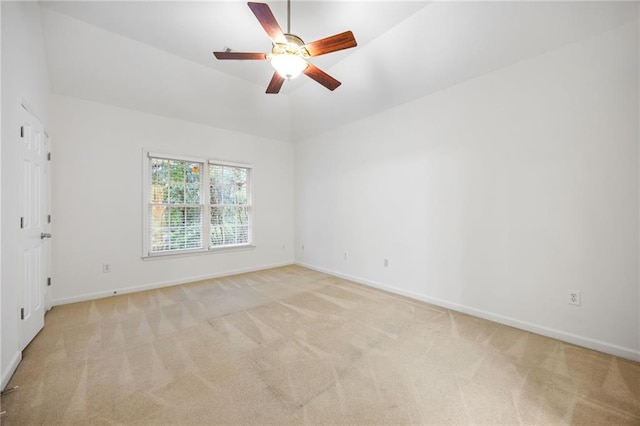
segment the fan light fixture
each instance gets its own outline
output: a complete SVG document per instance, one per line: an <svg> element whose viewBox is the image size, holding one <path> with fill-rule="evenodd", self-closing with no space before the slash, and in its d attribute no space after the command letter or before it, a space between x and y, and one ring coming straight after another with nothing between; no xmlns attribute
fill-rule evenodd
<svg viewBox="0 0 640 426"><path fill-rule="evenodd" d="M273 67L278 73L282 77L286 79L292 79L300 75L308 65L308 62L304 59L310 55L304 46L305 44L301 38L293 34L284 33L287 43L274 43L272 52L268 57Z"/></svg>
<svg viewBox="0 0 640 426"><path fill-rule="evenodd" d="M287 33L282 30L268 5L264 3L248 2L249 7L273 43L271 53L243 52L234 52L230 50L212 52L218 60L269 60L275 70L265 93L277 94L286 80L292 79L303 73L328 89L332 91L341 85L340 82L308 61L309 58L358 46L351 30L305 44L301 38L290 32L290 6L291 0L287 0Z"/></svg>

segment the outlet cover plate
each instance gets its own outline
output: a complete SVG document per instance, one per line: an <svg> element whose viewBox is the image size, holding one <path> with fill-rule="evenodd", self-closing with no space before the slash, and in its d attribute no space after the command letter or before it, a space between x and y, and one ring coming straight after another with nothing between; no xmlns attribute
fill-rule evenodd
<svg viewBox="0 0 640 426"><path fill-rule="evenodd" d="M574 290L570 290L572 291L569 291L568 303L573 305L580 306L581 304L581 295L580 291Z"/></svg>

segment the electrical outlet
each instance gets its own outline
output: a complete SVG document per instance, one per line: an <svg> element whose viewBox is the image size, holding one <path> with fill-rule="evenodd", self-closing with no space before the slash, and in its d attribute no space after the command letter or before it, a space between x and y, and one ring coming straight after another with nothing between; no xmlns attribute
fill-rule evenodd
<svg viewBox="0 0 640 426"><path fill-rule="evenodd" d="M102 272L105 273L110 273L111 271L111 265L107 263L106 263L102 265Z"/></svg>
<svg viewBox="0 0 640 426"><path fill-rule="evenodd" d="M348 260L349 255L348 251L345 251L344 254L344 260Z"/></svg>
<svg viewBox="0 0 640 426"><path fill-rule="evenodd" d="M581 304L581 295L580 291L575 290L571 290L570 292L569 290L569 296L568 303L573 305L580 306Z"/></svg>
<svg viewBox="0 0 640 426"><path fill-rule="evenodd" d="M387 267L388 269L389 265L389 260L385 258L383 262L384 267Z"/></svg>

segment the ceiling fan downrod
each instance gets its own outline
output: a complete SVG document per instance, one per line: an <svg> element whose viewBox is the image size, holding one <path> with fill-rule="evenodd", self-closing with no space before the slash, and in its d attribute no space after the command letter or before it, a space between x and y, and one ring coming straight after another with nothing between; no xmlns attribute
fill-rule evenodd
<svg viewBox="0 0 640 426"><path fill-rule="evenodd" d="M291 33L290 26L290 19L291 9L290 11L291 5L291 0L287 0L287 33Z"/></svg>

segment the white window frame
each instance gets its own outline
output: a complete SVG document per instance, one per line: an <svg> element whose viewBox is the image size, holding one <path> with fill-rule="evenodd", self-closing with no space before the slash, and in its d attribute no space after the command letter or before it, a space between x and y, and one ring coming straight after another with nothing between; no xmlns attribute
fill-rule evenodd
<svg viewBox="0 0 640 426"><path fill-rule="evenodd" d="M209 158L167 154L144 150L143 155L142 175L143 179L143 194L142 198L143 206L142 212L143 232L142 259L160 258L241 250L254 248L253 239L254 210L253 201L253 166L250 164L226 161ZM170 250L159 252L151 252L149 213L149 207L151 203L151 170L150 166L152 158L159 159L193 162L202 164L202 171L200 183L200 205L202 209L201 227L201 248ZM210 174L209 170L211 165L217 165L242 168L247 169L248 173L247 194L248 220L248 243L218 246L210 246L211 208L209 188Z"/></svg>

